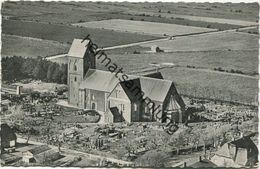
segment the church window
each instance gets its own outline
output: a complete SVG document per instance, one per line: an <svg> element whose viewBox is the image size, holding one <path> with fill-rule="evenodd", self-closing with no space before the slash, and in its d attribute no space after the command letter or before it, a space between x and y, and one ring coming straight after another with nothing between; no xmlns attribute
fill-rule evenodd
<svg viewBox="0 0 260 169"><path fill-rule="evenodd" d="M138 104L134 103L134 111L137 111L137 105Z"/></svg>
<svg viewBox="0 0 260 169"><path fill-rule="evenodd" d="M93 93L91 96L92 100L96 99L95 98Z"/></svg>
<svg viewBox="0 0 260 169"><path fill-rule="evenodd" d="M74 79L75 83L77 81L77 77L75 77Z"/></svg>
<svg viewBox="0 0 260 169"><path fill-rule="evenodd" d="M78 66L74 65L74 70L77 71L77 67Z"/></svg>

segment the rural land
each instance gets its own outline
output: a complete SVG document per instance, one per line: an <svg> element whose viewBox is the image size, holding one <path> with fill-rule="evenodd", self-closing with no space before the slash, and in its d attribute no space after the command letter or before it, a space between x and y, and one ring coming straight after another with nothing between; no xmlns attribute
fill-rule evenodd
<svg viewBox="0 0 260 169"><path fill-rule="evenodd" d="M259 43L259 3L209 3L131 2L51 2L7 1L2 3L1 94L1 165L6 166L99 167L229 167L258 167L258 87L259 73L258 69ZM130 82L140 87L139 93L135 94L127 86ZM160 119L154 114L155 106L161 106ZM151 101L146 104L145 97L140 101L136 96L140 93ZM116 78L118 75L129 78L124 81ZM115 75L111 65L121 71ZM101 51L102 55L95 55Z"/></svg>

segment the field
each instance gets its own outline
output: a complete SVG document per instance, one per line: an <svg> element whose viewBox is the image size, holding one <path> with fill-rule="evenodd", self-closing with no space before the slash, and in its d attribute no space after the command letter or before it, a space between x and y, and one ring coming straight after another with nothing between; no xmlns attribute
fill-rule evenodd
<svg viewBox="0 0 260 169"><path fill-rule="evenodd" d="M159 14L161 18L179 18L184 19L188 16L192 16L192 20L197 22L201 21L201 17L207 17L208 19L203 18L203 22L208 21L212 23L212 18L220 18L218 22L228 21L229 24L236 24L238 23L231 20L253 21L254 23L257 20L258 16L259 7L257 3L246 4L244 3L185 3L181 2L175 3L150 3L146 2L142 3L116 2L112 4L111 2L106 3L104 2L66 2L68 3L60 2L36 2L32 3L28 2L5 2L3 5L2 14L15 19L33 21L37 20L41 22L66 24L75 23L82 20L83 22L100 20L111 19L123 19L128 16L133 17L143 14L156 18ZM230 19L228 20L222 20L224 19Z"/></svg>
<svg viewBox="0 0 260 169"><path fill-rule="evenodd" d="M107 55L111 58L112 62L116 63L119 67L123 67L127 71L135 70L139 68L143 68L150 67L149 64L152 63L161 63L168 62L176 64L174 65L182 66L186 67L187 65L194 66L200 68L214 69L215 68L221 67L228 70L232 69L239 70L249 73L258 72L258 53L255 49L255 51L218 51L196 52L185 52L163 53L136 54L118 55ZM101 69L105 65L100 65ZM97 60L97 64L101 61ZM139 61L142 60L142 62Z"/></svg>
<svg viewBox="0 0 260 169"><path fill-rule="evenodd" d="M162 70L162 74L166 79L173 80L176 84L177 91L178 89L181 94L196 95L201 97L201 96L213 93L210 97L214 98L218 98L220 100L230 100L239 102L243 103L247 103L251 104L252 103L256 104L257 95L258 87L258 79L245 78L229 75L224 75L215 73L211 73L196 71L192 69L178 68L173 68L171 69L166 69Z"/></svg>
<svg viewBox="0 0 260 169"><path fill-rule="evenodd" d="M49 24L33 22L26 22L15 20L2 20L2 33L23 36L57 41L61 43L70 44L74 38L84 38L89 34L94 43L98 44L99 47L105 47L119 45L148 40L155 39L157 38L153 36L135 34L131 33L122 33L109 30L94 29L88 28L81 28L73 26Z"/></svg>
<svg viewBox="0 0 260 169"><path fill-rule="evenodd" d="M259 37L248 34L236 32L216 32L212 33L194 36L176 37L174 40L157 42L153 43L143 44L142 46L146 47L150 47L154 45L158 46L162 49L168 51L198 51L231 50L258 50L258 38Z"/></svg>
<svg viewBox="0 0 260 169"><path fill-rule="evenodd" d="M133 21L117 19L111 19L113 20L109 20L95 21L75 24L73 25L80 26L91 28L105 29L118 31L123 32L129 32L142 34L162 36L168 35L172 36L175 35L179 35L196 33L213 31L213 29L202 28L189 26L177 25L172 24L158 23L142 21Z"/></svg>
<svg viewBox="0 0 260 169"><path fill-rule="evenodd" d="M31 57L35 57L35 58L39 56L43 57L56 54L62 53L66 53L69 49L69 45L67 44L62 44L58 42L50 40L43 40L39 39L22 37L10 35L2 35L2 49L1 54L3 57L8 56L12 56L17 55L15 56Z"/></svg>

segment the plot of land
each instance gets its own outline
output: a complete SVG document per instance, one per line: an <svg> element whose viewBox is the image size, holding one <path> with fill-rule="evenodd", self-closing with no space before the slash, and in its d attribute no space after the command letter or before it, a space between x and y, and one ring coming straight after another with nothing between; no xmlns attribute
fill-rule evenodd
<svg viewBox="0 0 260 169"><path fill-rule="evenodd" d="M6 56L12 56L17 55L15 56L31 57L35 57L35 58L39 56L43 57L51 55L53 55L61 53L65 53L69 50L69 45L67 44L61 44L61 43L50 40L45 40L27 37L23 37L10 35L3 35L2 38L2 51L1 53L3 57Z"/></svg>
<svg viewBox="0 0 260 169"><path fill-rule="evenodd" d="M113 19L109 20L97 21L81 23L74 24L74 25L92 28L106 29L118 31L123 32L128 32L144 34L155 35L159 36L170 35L179 35L197 33L202 32L206 32L214 30L214 29L203 28L188 26L179 25L171 24L159 23L140 21L133 21L117 19Z"/></svg>
<svg viewBox="0 0 260 169"><path fill-rule="evenodd" d="M236 32L214 32L214 33L192 36L181 37L177 37L173 40L157 42L145 44L144 44L140 46L149 47L155 45L159 46L162 49L169 51L200 51L221 50L258 50L258 37L253 35Z"/></svg>
<svg viewBox="0 0 260 169"><path fill-rule="evenodd" d="M2 32L5 34L9 34L22 36L29 37L44 39L58 41L58 42L70 44L74 38L82 38L86 37L89 33L91 39L95 43L100 47L105 47L119 45L148 40L157 39L157 37L153 36L130 33L117 32L109 30L105 30L88 28L81 28L73 26L63 25L59 25L30 22L26 22L15 20L2 20Z"/></svg>
<svg viewBox="0 0 260 169"><path fill-rule="evenodd" d="M217 95L216 97L222 100L227 100L231 99L231 100L240 102L245 103L252 103L256 104L255 102L257 97L258 89L258 80L256 79L245 78L229 75L224 75L220 74L203 72L197 71L193 69L177 68L173 68L169 69L162 69L162 73L165 79L172 80L176 83L176 87L179 92L183 94L196 95L200 96L209 92Z"/></svg>

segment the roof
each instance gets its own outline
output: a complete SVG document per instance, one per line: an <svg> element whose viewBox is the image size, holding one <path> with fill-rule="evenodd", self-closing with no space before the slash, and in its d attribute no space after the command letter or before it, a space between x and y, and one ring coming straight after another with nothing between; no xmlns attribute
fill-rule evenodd
<svg viewBox="0 0 260 169"><path fill-rule="evenodd" d="M124 74L118 74L118 77L116 77L116 74L108 71L99 70L95 69L89 69L80 85L79 89L88 89L106 92L111 93L113 89L118 85L116 84L121 84L127 95L131 100L135 100L137 99L135 95L136 93L131 91L123 85L125 82L134 81L134 83L133 87L137 86L144 92L144 96L149 98L154 101L156 101L163 102L168 94L171 87L174 86L172 81L167 80L163 79L159 79L147 77L142 76L128 75L128 80L126 81L120 82L121 76ZM177 91L175 90L176 94L178 95ZM181 106L183 106L182 102L181 104L180 102ZM178 99L179 103L180 99ZM139 97L139 95L136 96Z"/></svg>
<svg viewBox="0 0 260 169"><path fill-rule="evenodd" d="M169 91L172 84L172 81L167 80L157 79L145 77L140 77L140 82L142 91L145 93L145 96L150 98L151 100L156 101L163 102L165 99Z"/></svg>
<svg viewBox="0 0 260 169"><path fill-rule="evenodd" d="M250 138L251 137L243 137L239 139L234 141L231 141L230 144L232 144L239 148L247 148L245 149L255 148L257 149L256 145L254 143Z"/></svg>
<svg viewBox="0 0 260 169"><path fill-rule="evenodd" d="M110 93L120 81L119 81L118 77L115 76L115 74L108 71L104 71L95 69L89 69L80 85L79 89L86 89L84 88L101 91L108 92ZM137 77L135 76L129 75L129 79Z"/></svg>
<svg viewBox="0 0 260 169"><path fill-rule="evenodd" d="M44 158L48 158L50 160L56 157L53 156L56 156L59 152L55 150L51 149L50 149L48 150L47 150L36 155L35 154L35 158L43 159Z"/></svg>
<svg viewBox="0 0 260 169"><path fill-rule="evenodd" d="M227 158L229 158L233 159L234 162L240 165L246 166L252 159L257 159L258 154L258 150L256 146L252 140L251 141L250 137L243 137L237 140L228 142L223 145L216 153L216 155ZM247 152L249 151L250 153Z"/></svg>
<svg viewBox="0 0 260 169"><path fill-rule="evenodd" d="M51 149L51 148L46 145L40 145L42 146L38 146L29 150L28 151L34 155L36 155Z"/></svg>
<svg viewBox="0 0 260 169"><path fill-rule="evenodd" d="M197 162L189 166L189 167L196 168L200 168L205 167L210 168L217 167L217 165L210 161L206 159L204 159L202 160Z"/></svg>
<svg viewBox="0 0 260 169"><path fill-rule="evenodd" d="M10 126L5 123L3 123L2 125L1 123L0 137L2 141L7 140L16 140L17 136L16 138L15 132L10 128Z"/></svg>
<svg viewBox="0 0 260 169"><path fill-rule="evenodd" d="M90 41L88 40L83 41L82 39L74 39L72 43L71 47L68 53L68 56L75 57L83 58L84 57L88 47L88 45Z"/></svg>
<svg viewBox="0 0 260 169"><path fill-rule="evenodd" d="M163 79L163 77L161 73L162 72L155 72L153 73L145 74L142 76L147 77L159 79Z"/></svg>

